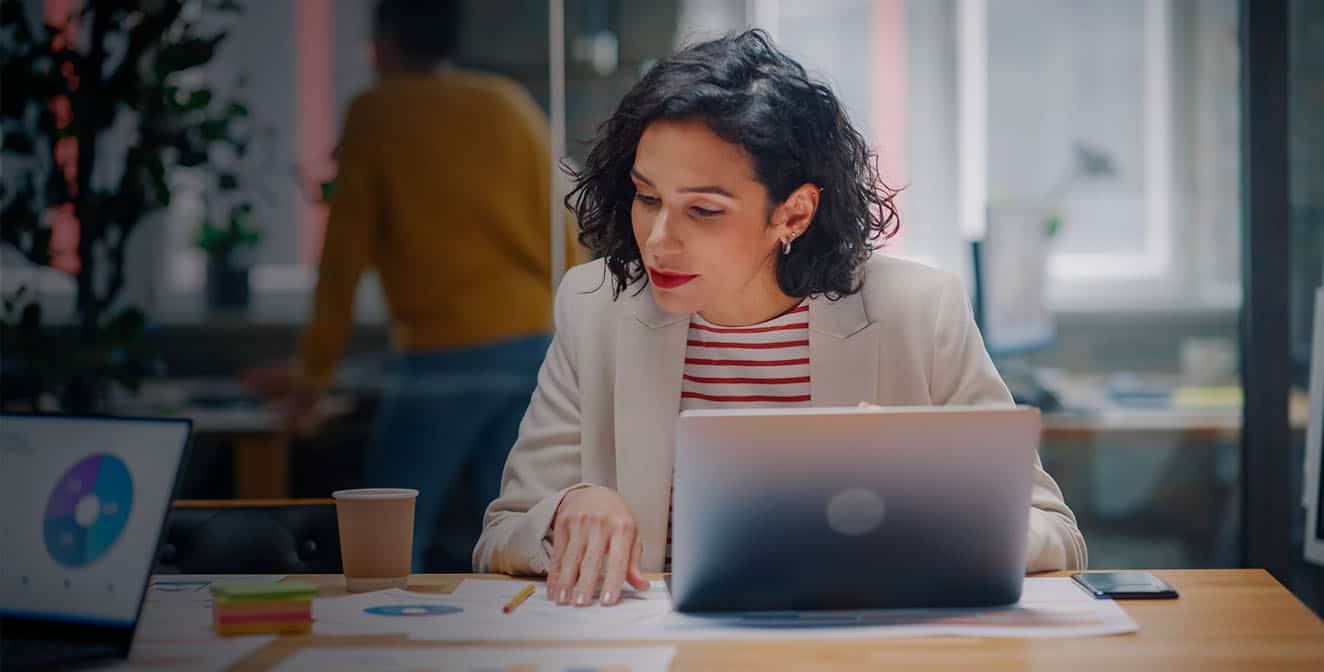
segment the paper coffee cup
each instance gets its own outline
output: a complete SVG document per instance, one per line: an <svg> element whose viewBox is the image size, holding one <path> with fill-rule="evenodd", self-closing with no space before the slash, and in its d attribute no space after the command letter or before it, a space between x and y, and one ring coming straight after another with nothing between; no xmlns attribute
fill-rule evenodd
<svg viewBox="0 0 1324 672"><path fill-rule="evenodd" d="M343 569L349 592L361 592L406 587L411 565L415 501L419 491L411 489L372 488L366 489L339 490L332 493L336 505Z"/></svg>

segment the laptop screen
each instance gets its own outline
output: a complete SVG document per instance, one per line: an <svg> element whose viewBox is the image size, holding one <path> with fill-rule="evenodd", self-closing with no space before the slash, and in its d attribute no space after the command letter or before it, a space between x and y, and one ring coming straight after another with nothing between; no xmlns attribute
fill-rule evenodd
<svg viewBox="0 0 1324 672"><path fill-rule="evenodd" d="M0 615L121 626L133 626L189 435L188 421L0 415L0 547L4 567L0 575Z"/></svg>

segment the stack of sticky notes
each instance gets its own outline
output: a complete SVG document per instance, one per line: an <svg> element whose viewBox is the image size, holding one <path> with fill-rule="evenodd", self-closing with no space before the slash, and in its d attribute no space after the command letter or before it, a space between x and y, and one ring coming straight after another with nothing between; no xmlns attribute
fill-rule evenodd
<svg viewBox="0 0 1324 672"><path fill-rule="evenodd" d="M223 635L264 634L296 634L309 632L312 624L312 599L318 594L318 587L314 584L281 581L261 584L240 583L212 585L214 627L217 633Z"/></svg>

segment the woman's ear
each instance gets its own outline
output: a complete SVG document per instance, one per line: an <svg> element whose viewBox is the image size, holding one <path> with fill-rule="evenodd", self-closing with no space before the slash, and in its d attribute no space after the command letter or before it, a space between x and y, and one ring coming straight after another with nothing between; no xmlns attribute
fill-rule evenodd
<svg viewBox="0 0 1324 672"><path fill-rule="evenodd" d="M778 208L777 229L778 239L786 243L800 237L811 224L818 207L821 188L811 183L805 183L793 191Z"/></svg>

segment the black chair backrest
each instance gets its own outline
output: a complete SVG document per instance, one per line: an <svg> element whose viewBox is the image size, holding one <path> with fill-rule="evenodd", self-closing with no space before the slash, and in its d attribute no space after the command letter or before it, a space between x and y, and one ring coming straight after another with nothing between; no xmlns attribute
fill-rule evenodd
<svg viewBox="0 0 1324 672"><path fill-rule="evenodd" d="M167 518L166 532L158 555L155 573L220 574L229 573L276 574L320 573L340 573L342 569L336 512L332 500L237 500L233 501L177 501Z"/></svg>

